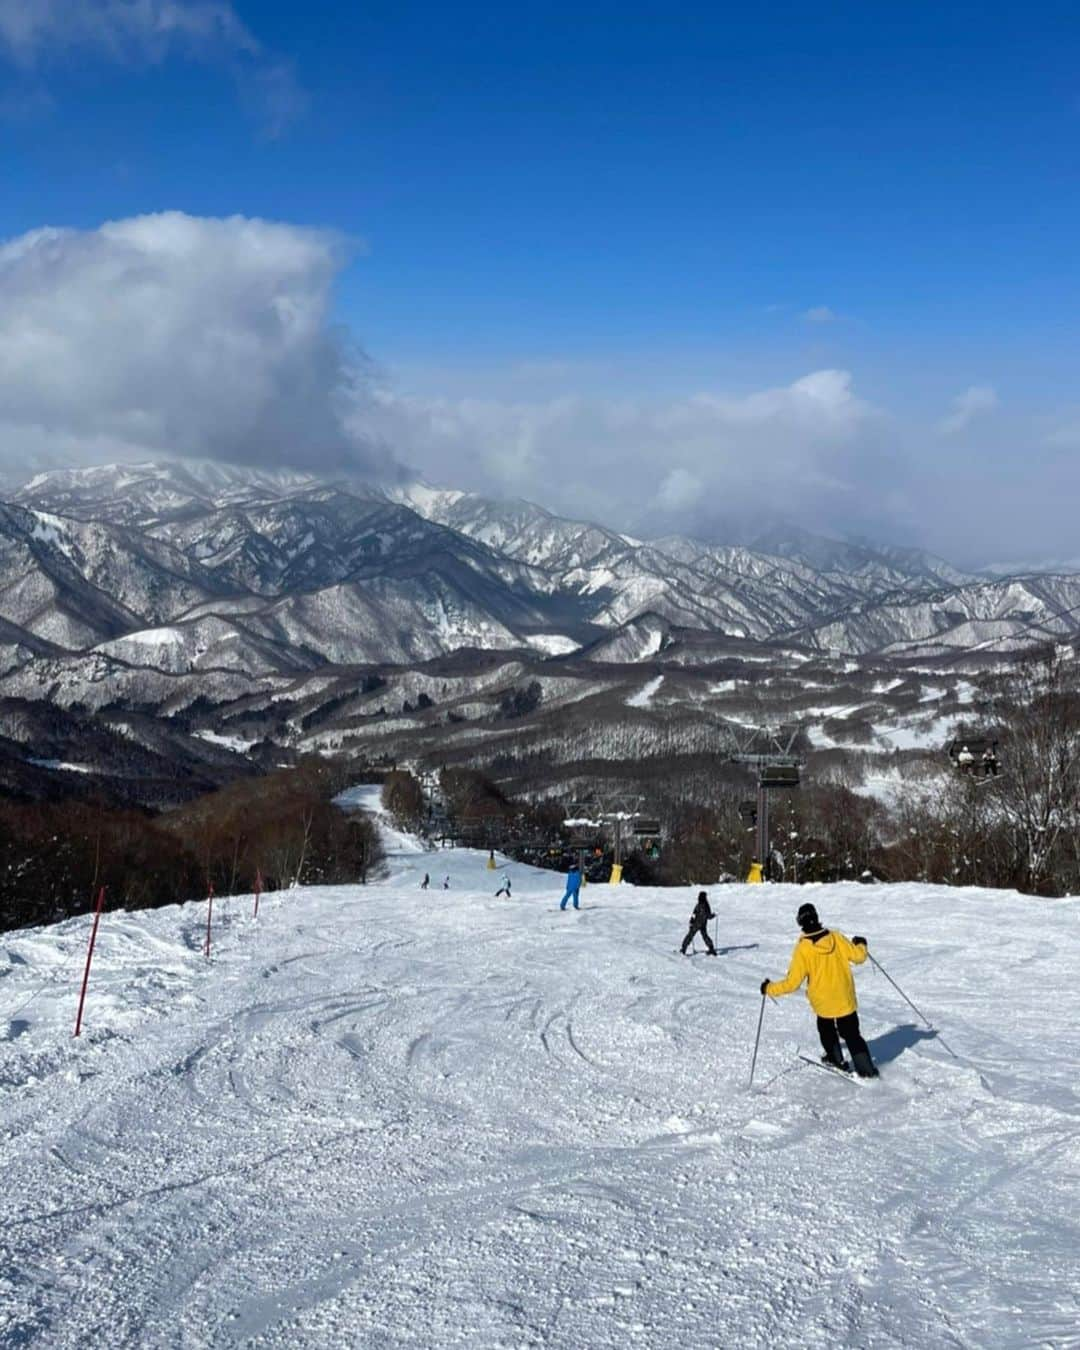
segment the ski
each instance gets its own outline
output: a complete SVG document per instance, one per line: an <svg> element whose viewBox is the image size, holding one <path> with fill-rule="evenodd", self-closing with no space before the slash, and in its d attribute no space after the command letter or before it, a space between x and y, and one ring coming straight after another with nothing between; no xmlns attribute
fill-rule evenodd
<svg viewBox="0 0 1080 1350"><path fill-rule="evenodd" d="M856 1086L862 1087L869 1083L871 1079L862 1079L852 1071L841 1070L835 1066L800 1053L796 1057L805 1063L845 1080Z"/></svg>

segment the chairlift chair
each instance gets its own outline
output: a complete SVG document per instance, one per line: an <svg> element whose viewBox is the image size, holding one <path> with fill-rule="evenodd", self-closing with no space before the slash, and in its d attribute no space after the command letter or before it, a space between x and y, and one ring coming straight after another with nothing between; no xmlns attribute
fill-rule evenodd
<svg viewBox="0 0 1080 1350"><path fill-rule="evenodd" d="M987 736L960 736L947 745L947 755L957 772L982 782L989 781L1001 774L1001 765L997 740Z"/></svg>
<svg viewBox="0 0 1080 1350"><path fill-rule="evenodd" d="M576 832L571 834L566 841L566 847L573 851L584 851L593 852L598 845L597 837L591 833L587 834Z"/></svg>
<svg viewBox="0 0 1080 1350"><path fill-rule="evenodd" d="M774 764L763 766L760 771L759 778L759 783L762 788L777 789L791 789L798 788L800 784L800 774L798 764Z"/></svg>

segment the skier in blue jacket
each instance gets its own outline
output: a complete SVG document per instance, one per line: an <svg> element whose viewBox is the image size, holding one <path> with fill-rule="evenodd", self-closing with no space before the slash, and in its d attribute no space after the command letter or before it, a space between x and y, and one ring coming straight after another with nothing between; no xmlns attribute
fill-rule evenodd
<svg viewBox="0 0 1080 1350"><path fill-rule="evenodd" d="M560 905L560 910L565 910L568 901L572 899L574 908L579 910L579 894L582 881L581 871L577 864L573 864L567 873L566 890Z"/></svg>

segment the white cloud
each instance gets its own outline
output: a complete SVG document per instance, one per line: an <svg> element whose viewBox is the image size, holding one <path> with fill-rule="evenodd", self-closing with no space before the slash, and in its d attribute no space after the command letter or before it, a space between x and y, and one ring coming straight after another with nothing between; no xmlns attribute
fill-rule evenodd
<svg viewBox="0 0 1080 1350"><path fill-rule="evenodd" d="M939 431L947 435L957 434L967 428L975 419L988 412L995 410L999 405L999 400L994 387L987 385L969 386L953 400L950 413L938 423Z"/></svg>
<svg viewBox="0 0 1080 1350"><path fill-rule="evenodd" d="M118 454L171 453L246 462L386 469L390 460L349 426L365 396L356 362L327 321L331 287L347 251L334 234L239 217L205 220L174 212L111 222L94 231L42 229L0 246L0 455L5 459L97 459Z"/></svg>
<svg viewBox="0 0 1080 1350"><path fill-rule="evenodd" d="M825 304L807 309L802 315L804 320L814 323L830 323L838 320L840 316Z"/></svg>
<svg viewBox="0 0 1080 1350"><path fill-rule="evenodd" d="M25 72L41 73L42 67L58 54L80 52L119 64L137 67L159 64L174 53L195 61L226 65L236 78L243 101L273 134L299 113L305 99L289 63L268 53L226 0L0 0L0 51Z"/></svg>
<svg viewBox="0 0 1080 1350"><path fill-rule="evenodd" d="M871 477L881 484L893 470L877 449L882 419L875 409L856 396L849 372L822 369L784 386L743 393L704 392L679 398L656 400L566 396L539 402L504 402L476 399L418 399L383 393L374 416L383 437L428 478L498 495L530 496L558 509L649 532L649 527L709 530L711 523L752 512L783 513L841 528L872 512L872 498L860 488Z"/></svg>
<svg viewBox="0 0 1080 1350"><path fill-rule="evenodd" d="M1045 444L1053 449L1080 450L1080 421L1060 426L1045 436Z"/></svg>
<svg viewBox="0 0 1080 1350"><path fill-rule="evenodd" d="M239 51L255 54L260 47L230 4L207 0L0 0L0 36L11 55L23 65L32 65L50 51L65 48L93 49L117 61L152 64L160 61L177 45L201 55Z"/></svg>
<svg viewBox="0 0 1080 1350"><path fill-rule="evenodd" d="M201 219L174 212L111 222L91 231L42 229L0 245L0 458L13 468L164 454L392 476L402 461L430 480L502 496L519 496L644 535L676 531L729 536L779 513L814 529L871 530L888 513L895 531L910 524L907 463L895 453L896 429L858 394L849 371L822 368L782 385L735 390L711 388L675 396L631 397L596 392L525 398L421 397L374 386L363 357L330 322L332 288L349 250L333 233L244 218Z"/></svg>
<svg viewBox="0 0 1080 1350"><path fill-rule="evenodd" d="M701 480L694 474L679 466L668 473L660 485L658 499L664 509L672 511L683 511L693 506L700 498L703 488Z"/></svg>

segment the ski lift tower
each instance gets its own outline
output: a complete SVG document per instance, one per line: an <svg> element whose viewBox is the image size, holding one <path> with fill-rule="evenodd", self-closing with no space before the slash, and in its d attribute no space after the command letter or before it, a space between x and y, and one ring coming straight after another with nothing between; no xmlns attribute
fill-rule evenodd
<svg viewBox="0 0 1080 1350"><path fill-rule="evenodd" d="M805 763L794 750L799 732L799 727L761 728L738 729L735 733L735 749L730 757L731 761L753 767L757 773L756 831L755 856L748 881L756 882L766 881L769 857L769 793L773 790L791 790L800 787L800 773Z"/></svg>
<svg viewBox="0 0 1080 1350"><path fill-rule="evenodd" d="M576 856L579 870L585 879L585 854L596 839L602 836L604 825L595 802L574 802L563 805L563 826L571 832L567 847L572 854Z"/></svg>
<svg viewBox="0 0 1080 1350"><path fill-rule="evenodd" d="M621 882L623 865L623 847L625 838L633 833L633 829L644 798L638 795L610 800L604 815L611 827L613 836L613 864L610 880L613 885Z"/></svg>
<svg viewBox="0 0 1080 1350"><path fill-rule="evenodd" d="M571 828L590 827L609 830L612 838L613 862L610 880L611 884L621 883L623 862L623 848L625 839L635 833L635 825L644 797L639 795L630 795L599 801L577 802L568 804L564 823Z"/></svg>

